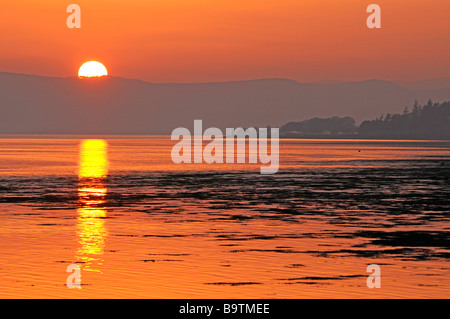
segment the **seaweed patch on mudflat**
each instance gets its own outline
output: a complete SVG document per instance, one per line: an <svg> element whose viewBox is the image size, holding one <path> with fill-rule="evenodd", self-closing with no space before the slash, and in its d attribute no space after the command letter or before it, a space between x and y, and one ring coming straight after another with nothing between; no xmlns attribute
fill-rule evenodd
<svg viewBox="0 0 450 319"><path fill-rule="evenodd" d="M383 166L309 169L285 170L270 176L246 172L139 172L109 175L103 182L107 191L99 205L108 212L138 214L150 219L160 219L168 223L201 223L243 225L256 222L267 226L274 223L285 225L296 230L288 233L285 229L267 234L263 232L254 233L218 231L208 231L188 236L201 236L218 242L224 247L226 243L253 244L229 252L306 253L294 248L271 248L272 242L315 239L321 239L321 244L333 242L337 240L349 242L339 250L327 251L325 245L308 253L324 256L349 256L368 257L387 256L394 258L418 260L449 257L450 246L447 226L450 221L450 171L446 165L440 165L442 161L430 159L411 161L384 161ZM42 212L47 211L42 217L59 216L51 210L76 210L79 206L79 190L80 182L77 177L4 177L0 178L0 203L23 205ZM310 222L327 225L331 228L309 229L301 226ZM158 234L140 234L141 238L163 236ZM181 234L168 234L163 237L179 237ZM262 242L266 243L264 247L253 246ZM6 210L3 214L15 214Z"/></svg>

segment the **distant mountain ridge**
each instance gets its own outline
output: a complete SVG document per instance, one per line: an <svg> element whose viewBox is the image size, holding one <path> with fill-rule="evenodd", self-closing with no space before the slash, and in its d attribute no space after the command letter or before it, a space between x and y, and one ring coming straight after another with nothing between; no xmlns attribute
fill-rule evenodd
<svg viewBox="0 0 450 319"><path fill-rule="evenodd" d="M276 127L291 121L297 121L314 117L350 116L359 121L374 118L382 114L400 112L408 105L413 104L416 99L423 103L430 99L436 102L450 100L450 87L446 88L429 86L425 89L409 89L390 81L372 80L356 82L328 83L301 83L287 79L262 79L242 81L201 83L151 83L139 80L110 77L91 79L65 78L0 72L0 134L45 134L49 133L68 134L170 134L175 127L185 127L192 129L194 119L202 119L205 127L264 127L268 125Z"/></svg>

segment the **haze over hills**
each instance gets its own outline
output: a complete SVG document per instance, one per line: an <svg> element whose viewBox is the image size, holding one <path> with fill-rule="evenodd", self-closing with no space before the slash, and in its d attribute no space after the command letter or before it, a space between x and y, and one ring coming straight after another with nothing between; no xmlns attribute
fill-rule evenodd
<svg viewBox="0 0 450 319"><path fill-rule="evenodd" d="M424 104L429 98L436 102L450 99L450 81L445 80L412 83L403 86L392 82L376 80L336 83L301 83L286 79L264 79L228 82L184 84L172 83L150 83L138 80L113 77L87 79L50 77L0 72L0 134L44 134L48 133L71 134L170 134L175 127L185 127L192 129L194 119L202 119L205 127L250 127L280 126L290 121L299 121L313 117L350 116L359 122L377 117L382 114L402 112L406 105L412 105L415 99Z"/></svg>

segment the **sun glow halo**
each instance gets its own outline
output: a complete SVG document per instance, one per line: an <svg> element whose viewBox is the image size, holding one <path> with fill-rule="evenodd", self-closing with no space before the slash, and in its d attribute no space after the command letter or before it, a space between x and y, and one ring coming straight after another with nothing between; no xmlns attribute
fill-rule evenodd
<svg viewBox="0 0 450 319"><path fill-rule="evenodd" d="M102 63L95 61L91 61L84 63L79 69L78 73L78 77L99 77L108 75L107 69L105 67Z"/></svg>

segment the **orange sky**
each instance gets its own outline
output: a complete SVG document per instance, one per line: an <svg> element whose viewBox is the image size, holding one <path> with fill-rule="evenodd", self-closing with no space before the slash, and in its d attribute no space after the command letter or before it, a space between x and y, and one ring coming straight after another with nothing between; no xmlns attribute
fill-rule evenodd
<svg viewBox="0 0 450 319"><path fill-rule="evenodd" d="M439 77L450 77L450 0L313 0L122 0L2 0L0 12L0 71L28 73L56 76L76 76L78 68L84 61L95 59L104 63L111 75L157 82L194 82L236 80L269 77L285 77L305 82L325 79L340 80L360 80L374 78L393 80L412 80ZM378 3L382 9L382 30L369 30L366 26L366 6L372 3ZM82 12L82 29L68 29L66 7L72 3L80 4Z"/></svg>

